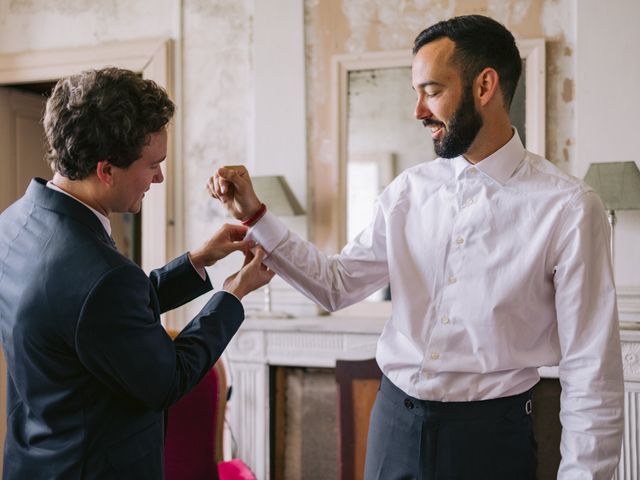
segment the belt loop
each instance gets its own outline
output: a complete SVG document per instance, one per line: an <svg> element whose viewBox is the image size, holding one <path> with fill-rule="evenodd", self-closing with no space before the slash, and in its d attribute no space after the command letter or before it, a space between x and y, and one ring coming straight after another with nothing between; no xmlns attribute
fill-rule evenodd
<svg viewBox="0 0 640 480"><path fill-rule="evenodd" d="M525 411L527 415L530 415L532 412L532 400L530 399L528 399L525 404Z"/></svg>

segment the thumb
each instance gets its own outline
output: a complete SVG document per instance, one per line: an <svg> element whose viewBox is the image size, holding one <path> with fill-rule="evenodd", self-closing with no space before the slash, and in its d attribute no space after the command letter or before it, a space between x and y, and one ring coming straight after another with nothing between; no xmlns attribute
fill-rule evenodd
<svg viewBox="0 0 640 480"><path fill-rule="evenodd" d="M266 257L266 253L262 247L258 246L253 251L254 256L250 263L250 265L255 266L260 265L265 258Z"/></svg>

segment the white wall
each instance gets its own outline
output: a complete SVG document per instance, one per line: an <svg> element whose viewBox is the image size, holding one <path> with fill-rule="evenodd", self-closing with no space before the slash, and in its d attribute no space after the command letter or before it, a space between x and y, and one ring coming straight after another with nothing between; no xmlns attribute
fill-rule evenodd
<svg viewBox="0 0 640 480"><path fill-rule="evenodd" d="M572 173L582 178L592 162L634 161L640 166L640 154L638 148L638 129L640 125L640 53L640 2L636 0L617 0L609 3L597 0L581 0L577 2L576 97L576 158L571 167ZM640 287L640 211L628 212L617 212L615 255L616 280L619 287Z"/></svg>

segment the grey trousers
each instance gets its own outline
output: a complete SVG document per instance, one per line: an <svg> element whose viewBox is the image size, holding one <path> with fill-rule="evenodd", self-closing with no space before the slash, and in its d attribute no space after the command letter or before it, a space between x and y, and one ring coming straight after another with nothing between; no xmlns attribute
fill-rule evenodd
<svg viewBox="0 0 640 480"><path fill-rule="evenodd" d="M410 397L383 376L371 415L365 464L365 480L535 480L537 457L531 415L531 391L516 396L475 402L446 402L424 401Z"/></svg>

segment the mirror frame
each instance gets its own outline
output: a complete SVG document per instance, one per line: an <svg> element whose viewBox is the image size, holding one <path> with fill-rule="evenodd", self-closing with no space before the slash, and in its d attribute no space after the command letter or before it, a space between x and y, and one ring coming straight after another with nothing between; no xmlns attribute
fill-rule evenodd
<svg viewBox="0 0 640 480"><path fill-rule="evenodd" d="M354 71L403 67L411 67L413 57L410 51L402 50L394 51L367 52L358 54L341 54L332 56L332 90L331 94L332 116L332 141L337 167L338 182L333 190L326 192L328 204L336 205L337 236L336 252L346 244L347 237L346 188L347 131L348 119L348 88L349 74ZM526 60L524 74L526 83L525 100L526 149L545 157L545 85L546 71L545 42L543 38L516 40L522 58Z"/></svg>

